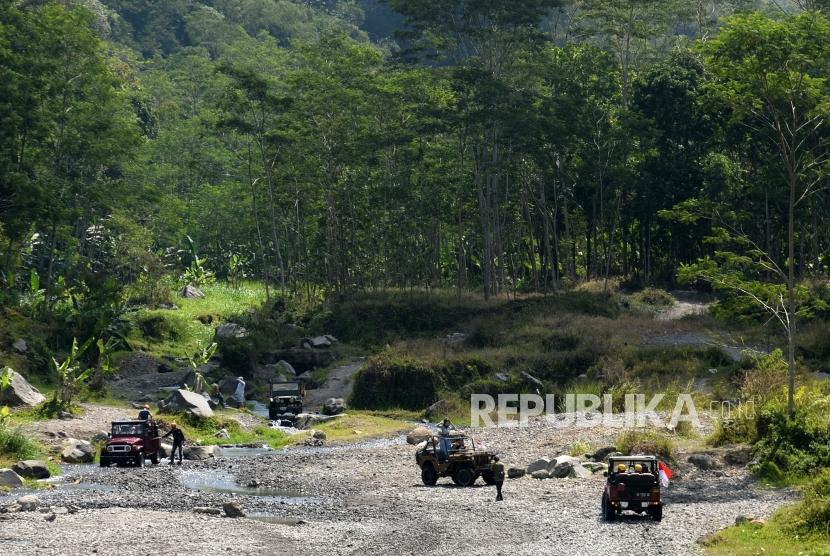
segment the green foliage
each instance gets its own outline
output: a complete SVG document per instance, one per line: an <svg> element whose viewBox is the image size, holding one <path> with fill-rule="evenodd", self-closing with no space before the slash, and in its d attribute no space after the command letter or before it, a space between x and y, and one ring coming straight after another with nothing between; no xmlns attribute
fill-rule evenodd
<svg viewBox="0 0 830 556"><path fill-rule="evenodd" d="M354 377L354 388L350 402L351 406L360 409L381 409L398 408L417 411L422 410L438 400L438 395L444 384L442 378L436 370L415 360L398 358L383 355L370 359L369 363Z"/></svg>
<svg viewBox="0 0 830 556"><path fill-rule="evenodd" d="M51 403L52 411L70 410L74 396L86 385L94 370L83 364L82 355L93 345L94 339L90 338L79 347L77 339L73 339L72 347L67 357L60 364L54 357L52 361L58 384Z"/></svg>
<svg viewBox="0 0 830 556"><path fill-rule="evenodd" d="M666 435L656 431L634 430L628 430L617 437L615 445L620 452L631 455L637 454L656 455L665 460L671 460L675 449L674 442Z"/></svg>
<svg viewBox="0 0 830 556"><path fill-rule="evenodd" d="M816 474L807 484L804 489L804 498L799 512L802 529L810 533L817 533L830 538L830 469L825 468Z"/></svg>

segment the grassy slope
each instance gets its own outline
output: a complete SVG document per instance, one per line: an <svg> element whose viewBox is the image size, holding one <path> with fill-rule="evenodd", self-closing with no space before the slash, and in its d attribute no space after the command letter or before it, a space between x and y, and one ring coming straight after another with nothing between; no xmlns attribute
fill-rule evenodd
<svg viewBox="0 0 830 556"><path fill-rule="evenodd" d="M218 283L201 288L207 297L203 299L187 299L179 298L175 300L178 310L158 309L142 309L135 314L134 320L137 325L131 333L129 340L134 349L145 351L155 355L189 356L212 341L217 324L228 321L250 309L257 309L265 299L265 289L262 283L247 283L236 289L226 284ZM143 333L142 324L149 322L153 319L159 319L158 336L149 336Z"/></svg>
<svg viewBox="0 0 830 556"><path fill-rule="evenodd" d="M748 523L731 527L707 538L704 544L706 553L712 556L753 556L764 554L782 556L830 556L830 537L821 535L805 535L794 532L791 523L793 512L797 512L799 505L780 509L765 526Z"/></svg>

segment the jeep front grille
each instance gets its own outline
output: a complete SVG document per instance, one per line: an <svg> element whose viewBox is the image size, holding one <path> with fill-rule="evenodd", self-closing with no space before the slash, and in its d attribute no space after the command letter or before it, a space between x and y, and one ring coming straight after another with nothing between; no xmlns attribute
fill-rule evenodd
<svg viewBox="0 0 830 556"><path fill-rule="evenodd" d="M112 453L120 453L129 452L131 449L129 445L111 445L107 447L107 452Z"/></svg>

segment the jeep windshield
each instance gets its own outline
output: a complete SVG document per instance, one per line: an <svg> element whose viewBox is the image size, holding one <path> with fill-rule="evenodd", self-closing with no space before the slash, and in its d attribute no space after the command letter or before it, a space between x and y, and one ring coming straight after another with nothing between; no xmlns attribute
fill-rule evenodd
<svg viewBox="0 0 830 556"><path fill-rule="evenodd" d="M275 397L278 396L282 397L285 396L298 396L300 392L300 388L299 384L295 383L287 383L283 384L272 384L272 393Z"/></svg>
<svg viewBox="0 0 830 556"><path fill-rule="evenodd" d="M112 437L144 436L144 423L112 423Z"/></svg>

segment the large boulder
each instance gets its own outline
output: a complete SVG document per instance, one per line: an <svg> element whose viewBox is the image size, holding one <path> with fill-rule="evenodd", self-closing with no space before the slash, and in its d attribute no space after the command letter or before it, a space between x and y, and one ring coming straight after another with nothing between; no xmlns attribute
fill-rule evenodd
<svg viewBox="0 0 830 556"><path fill-rule="evenodd" d="M300 340L300 346L304 349L327 349L332 347L338 341L332 336L328 335L319 336L310 338L304 338Z"/></svg>
<svg viewBox="0 0 830 556"><path fill-rule="evenodd" d="M238 377L228 377L223 379L219 383L219 387L224 397L225 404L230 407L239 408L245 407L245 397L247 386L247 382L242 390L241 399L237 394L240 382Z"/></svg>
<svg viewBox="0 0 830 556"><path fill-rule="evenodd" d="M325 415L338 415L344 412L346 408L345 401L341 398L329 398L324 402L322 410Z"/></svg>
<svg viewBox="0 0 830 556"><path fill-rule="evenodd" d="M44 479L49 478L51 474L46 463L39 460L26 460L18 462L12 466L12 470L23 478L32 479Z"/></svg>
<svg viewBox="0 0 830 556"><path fill-rule="evenodd" d="M216 446L186 446L183 451L184 459L190 460L201 461L207 460L218 455Z"/></svg>
<svg viewBox="0 0 830 556"><path fill-rule="evenodd" d="M413 445L417 445L421 443L429 440L433 435L431 431L427 427L419 426L414 429L408 433L406 439L408 444Z"/></svg>
<svg viewBox="0 0 830 556"><path fill-rule="evenodd" d="M291 348L272 352L264 353L259 361L264 365L274 364L282 360L288 362L296 371L299 374L332 364L337 360L338 356L337 352L332 349L313 349Z"/></svg>
<svg viewBox="0 0 830 556"><path fill-rule="evenodd" d="M44 401L45 397L35 388L21 375L15 371L12 371L10 381L8 387L4 389L0 389L0 405L6 405L14 407L19 406L36 406Z"/></svg>
<svg viewBox="0 0 830 556"><path fill-rule="evenodd" d="M28 346L25 340L21 338L13 342L12 347L16 350L21 353L26 353L28 350Z"/></svg>
<svg viewBox="0 0 830 556"><path fill-rule="evenodd" d="M0 470L0 487L13 488L17 488L23 486L23 479L15 472L11 469L4 468Z"/></svg>
<svg viewBox="0 0 830 556"><path fill-rule="evenodd" d="M574 469L578 467L584 470L582 467L579 459L569 456L559 456L552 461L548 469L548 470L552 477L559 478L566 478L575 474Z"/></svg>
<svg viewBox="0 0 830 556"><path fill-rule="evenodd" d="M532 475L534 472L542 470L547 471L551 464L551 460L548 458L541 458L527 466L526 470L527 474Z"/></svg>
<svg viewBox="0 0 830 556"><path fill-rule="evenodd" d="M160 457L165 458L169 458L172 451L172 444L166 443L162 443L159 449L159 453Z"/></svg>
<svg viewBox="0 0 830 556"><path fill-rule="evenodd" d="M226 323L218 326L215 332L215 339L233 339L244 338L248 336L248 331L243 327L234 323Z"/></svg>
<svg viewBox="0 0 830 556"><path fill-rule="evenodd" d="M223 510L226 517L233 518L242 518L246 516L245 512L239 503L234 501L223 503Z"/></svg>
<svg viewBox="0 0 830 556"><path fill-rule="evenodd" d="M507 471L507 477L510 479L517 479L525 476L526 472L525 468L515 467L511 466Z"/></svg>
<svg viewBox="0 0 830 556"><path fill-rule="evenodd" d="M205 294L202 291L195 287L190 285L188 285L181 289L179 293L180 297L188 299L200 299L205 298Z"/></svg>
<svg viewBox="0 0 830 556"><path fill-rule="evenodd" d="M160 409L166 412L174 413L179 412L186 412L200 418L206 418L211 417L215 414L210 407L205 397L194 392L178 389L173 392L169 398L159 404Z"/></svg>
<svg viewBox="0 0 830 556"><path fill-rule="evenodd" d="M291 364L284 360L279 360L275 365L275 370L278 374L282 374L292 377L297 376L297 372Z"/></svg>
<svg viewBox="0 0 830 556"><path fill-rule="evenodd" d="M594 474L600 473L608 470L607 464L599 462L583 462L582 467Z"/></svg>
<svg viewBox="0 0 830 556"><path fill-rule="evenodd" d="M549 479L551 476L549 472L545 469L541 469L530 473L531 477L535 479Z"/></svg>
<svg viewBox="0 0 830 556"><path fill-rule="evenodd" d="M62 445L61 458L64 462L73 464L90 463L94 460L94 448L90 442L84 440L80 440L72 438L67 438Z"/></svg>
<svg viewBox="0 0 830 556"><path fill-rule="evenodd" d="M521 374L524 379L530 384L539 389L544 389L544 384L541 380L534 376L528 373L523 371Z"/></svg>
<svg viewBox="0 0 830 556"><path fill-rule="evenodd" d="M38 497L34 495L26 495L17 499L17 504L20 508L20 511L29 512L37 510L40 505L40 501Z"/></svg>
<svg viewBox="0 0 830 556"><path fill-rule="evenodd" d="M717 461L713 456L703 453L699 453L697 454L693 454L689 456L687 461L692 464L699 469L704 470L708 470L713 469L720 466Z"/></svg>

